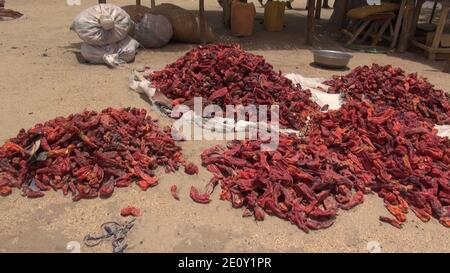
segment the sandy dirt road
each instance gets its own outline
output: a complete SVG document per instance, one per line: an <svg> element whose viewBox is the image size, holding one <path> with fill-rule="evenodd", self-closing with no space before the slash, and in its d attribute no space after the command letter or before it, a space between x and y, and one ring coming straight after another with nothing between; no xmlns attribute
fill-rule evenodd
<svg viewBox="0 0 450 273"><path fill-rule="evenodd" d="M112 198L106 199L84 200L76 203L58 193L51 192L44 198L32 200L21 197L16 189L12 195L0 199L0 252L67 252L66 246L69 241L81 241L86 234L97 232L101 223L112 220L122 221L119 212L122 207L132 204L140 207L143 212L129 238L129 252L367 252L367 242L378 241L384 252L449 252L450 232L434 220L424 225L411 212L403 229L399 230L378 221L378 216L388 214L377 196L367 196L365 203L350 211L341 211L336 223L329 229L306 234L287 222L270 216L263 223L241 217L241 211L218 199L218 190L209 205L195 204L188 198L188 191L191 185L201 186L210 179L211 174L202 167L198 176L188 176L182 172L160 176L160 185L145 192L133 187L116 190ZM12 137L22 128L28 128L39 122L87 109L100 110L107 107L143 107L149 109L151 115L159 117L157 113L152 113L147 102L127 88L128 74L132 68L148 65L154 68L160 68L176 59L194 45L171 44L161 49L140 51L134 63L113 70L101 65L85 65L79 57L80 41L76 34L69 31L69 25L80 11L94 4L95 0L81 0L81 6L68 6L63 0L7 1L7 7L25 13L25 19L0 22L0 143ZM240 39L231 37L221 24L219 5L213 0L207 0L208 18L216 28L221 42L240 42L245 49L264 56L277 69L287 72L296 72L311 77L328 77L336 73L347 72L323 70L310 65L312 58L311 49L303 45L305 33L305 20L304 1L294 1L295 10L287 11L285 31L278 33L265 33L261 24L262 9L258 8L255 36ZM419 54L395 55L355 53L349 68L371 63L392 64L423 75L440 88L450 91L450 77L440 71L444 63L428 61ZM181 144L188 159L200 164L199 152L215 143L193 141ZM340 45L325 36L327 30L322 20L319 25L316 45L321 48L340 49ZM112 247L106 243L94 248L81 247L82 252L110 252ZM196 9L197 0L170 1L189 9ZM177 183L182 201L174 201L168 188ZM131 1L107 1L121 5L131 4ZM161 124L169 124L170 120L161 117ZM323 14L327 18L331 11L325 10Z"/></svg>

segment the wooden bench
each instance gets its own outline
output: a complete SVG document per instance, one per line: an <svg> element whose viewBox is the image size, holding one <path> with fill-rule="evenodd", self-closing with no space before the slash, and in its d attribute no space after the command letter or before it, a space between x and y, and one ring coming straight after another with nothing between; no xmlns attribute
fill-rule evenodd
<svg viewBox="0 0 450 273"><path fill-rule="evenodd" d="M361 19L354 19L346 29L342 29L342 33L350 38L346 43L347 46L351 44L357 40L361 35L362 37L361 42L370 37L372 38L371 46L375 46L377 44L381 41L386 30L392 23L396 17L395 13L389 12L379 13L371 15Z"/></svg>
<svg viewBox="0 0 450 273"><path fill-rule="evenodd" d="M422 42L416 39L411 39L411 44L423 50L427 53L430 60L436 60L436 54L450 54L450 48L441 47L441 42L444 32L445 26L447 22L450 8L450 5L448 1L442 1L442 8L439 20L437 24L436 29L433 34L429 40L431 40L431 44L426 42ZM422 7L417 7L418 11L415 12L420 14L420 8ZM418 15L417 18L413 19L417 21ZM414 24L418 24L415 21Z"/></svg>

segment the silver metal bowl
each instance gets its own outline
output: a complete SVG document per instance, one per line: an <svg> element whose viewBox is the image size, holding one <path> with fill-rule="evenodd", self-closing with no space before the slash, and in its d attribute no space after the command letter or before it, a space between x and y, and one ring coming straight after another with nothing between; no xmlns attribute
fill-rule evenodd
<svg viewBox="0 0 450 273"><path fill-rule="evenodd" d="M350 60L353 56L350 54L345 52L328 50L315 50L313 51L314 57L314 63L321 66L332 68L342 68L347 66Z"/></svg>

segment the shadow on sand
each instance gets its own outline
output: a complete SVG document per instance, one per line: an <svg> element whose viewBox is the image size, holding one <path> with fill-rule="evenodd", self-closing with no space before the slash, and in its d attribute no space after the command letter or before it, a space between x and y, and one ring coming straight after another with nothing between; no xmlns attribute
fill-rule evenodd
<svg viewBox="0 0 450 273"><path fill-rule="evenodd" d="M282 32L269 32L264 29L263 20L264 14L257 11L255 22L253 35L249 37L236 37L232 35L230 29L225 28L222 22L222 12L217 10L216 11L206 10L205 15L209 23L214 29L217 36L217 43L232 44L240 44L243 49L252 51L277 50L304 50L321 49L345 51L351 53L356 51L345 48L342 42L338 41L341 36L340 32L332 30L332 26L328 25L328 20L316 20L316 27L314 41L314 46L309 46L305 45L307 15L303 9L297 10L286 11L284 19L285 26ZM403 53L387 52L389 56L402 59L407 59L416 62L422 63L430 66L430 72L441 72L445 64L441 61L431 61L426 58L423 53L414 48L410 48L410 52ZM146 49L155 52L180 52L180 56L189 50L197 46L196 44L191 44L172 42L165 47L153 49ZM86 63L79 52L81 43L73 43L65 47L68 52L74 53L79 63ZM195 9L190 11L197 12Z"/></svg>

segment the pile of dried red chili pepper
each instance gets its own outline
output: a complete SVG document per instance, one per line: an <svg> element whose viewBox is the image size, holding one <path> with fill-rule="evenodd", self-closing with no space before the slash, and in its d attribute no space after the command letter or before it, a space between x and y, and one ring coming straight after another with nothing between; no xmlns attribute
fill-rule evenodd
<svg viewBox="0 0 450 273"><path fill-rule="evenodd" d="M341 93L348 99L352 99L360 101L368 100L377 105L388 105L400 110L409 111L415 111L423 118L432 123L443 124L450 124L450 108L449 95L442 90L436 89L424 78L418 77L417 73L408 74L400 68L395 68L390 65L383 66L375 64L371 66L361 66L356 68L349 74L342 76L335 76L324 83L330 86L328 93Z"/></svg>
<svg viewBox="0 0 450 273"><path fill-rule="evenodd" d="M299 129L303 127L310 114L318 111L320 107L310 99L311 93L307 90L302 90L299 85L294 86L290 80L273 70L273 66L266 62L264 58L244 51L237 45L230 45L212 44L194 48L172 64L167 65L163 70L154 72L147 77L151 80L152 85L177 104L190 100L194 97L201 97L206 100L205 104L215 104L225 109L225 105L279 105L280 124L290 128Z"/></svg>
<svg viewBox="0 0 450 273"><path fill-rule="evenodd" d="M185 171L189 173L197 172L196 167L182 159L181 149L175 142L170 133L159 129L157 121L148 116L145 110L132 108L122 109L107 108L99 113L92 111L86 111L66 117L60 117L35 126L27 131L22 129L16 137L0 147L0 195L9 195L14 187L21 189L24 196L31 198L44 196L46 190L62 190L64 195L71 194L74 201L82 199L101 197L106 198L112 195L115 187L128 187L134 182L143 190L157 184L159 180L155 177L154 170L159 166L165 166L166 172L175 171L182 165L186 167Z"/></svg>
<svg viewBox="0 0 450 273"><path fill-rule="evenodd" d="M244 207L243 216L253 216L258 220L263 220L266 213L288 220L306 232L327 227L333 224L339 209L349 209L363 202L364 194L375 192L384 200L385 206L394 217L381 216L380 220L399 228L406 219L406 215L411 209L424 223L435 217L443 226L450 227L450 139L437 136L433 121L442 123L448 120L448 97L441 91L433 89L431 84L413 74L406 77L400 69L375 65L371 67L357 68L349 75L329 81L331 92L344 92L348 99L341 109L314 115L312 126L305 137L281 135L278 148L274 151L261 151L261 141L234 141L225 148L218 146L205 150L202 155L202 162L214 176L202 195L193 190L191 197L199 203L209 203L209 195L216 184L220 183L222 190L221 199L229 200L234 207Z"/></svg>

